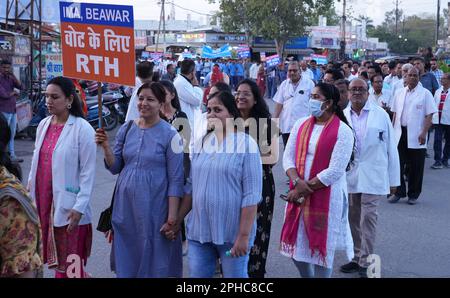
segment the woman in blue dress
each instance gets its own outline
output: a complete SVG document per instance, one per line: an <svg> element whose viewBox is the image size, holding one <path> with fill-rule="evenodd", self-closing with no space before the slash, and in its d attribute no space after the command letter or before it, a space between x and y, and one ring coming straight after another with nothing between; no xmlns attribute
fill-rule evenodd
<svg viewBox="0 0 450 298"><path fill-rule="evenodd" d="M131 123L126 123L119 129L114 148L110 148L107 136L103 129L97 130L96 141L103 149L105 156L105 166L113 174L119 174L116 189L112 216L114 255L117 276L122 278L165 277L182 277L182 253L181 240L179 236L173 241L164 237L164 231L176 223L180 199L183 195L184 174L183 169L183 151L181 145L181 139L176 130L168 123L160 118L160 110L165 101L165 89L160 83L146 83L138 89L138 109L140 117Z"/></svg>

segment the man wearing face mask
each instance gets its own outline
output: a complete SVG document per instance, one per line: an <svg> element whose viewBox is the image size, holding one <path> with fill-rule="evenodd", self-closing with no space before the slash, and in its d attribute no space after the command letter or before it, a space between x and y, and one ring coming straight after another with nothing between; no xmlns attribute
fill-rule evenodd
<svg viewBox="0 0 450 298"><path fill-rule="evenodd" d="M180 101L181 110L187 115L189 122L190 126L194 128L194 118L202 113L200 109L203 97L203 92L196 77L195 68L195 62L189 59L185 59L181 64L181 75L177 76L174 82L174 85L177 91Z"/></svg>
<svg viewBox="0 0 450 298"><path fill-rule="evenodd" d="M344 109L344 114L350 125L354 130L356 137L356 152L353 166L347 174L347 180L349 196L349 219L354 245L354 257L351 262L340 267L343 273L359 272L362 277L366 277L368 264L367 257L374 252L374 247L378 214L377 209L381 199L386 198L386 194L392 194L396 191L396 187L400 185L400 166L398 152L392 124L388 115L377 103L369 99L368 87L366 82L360 79L355 79L350 84L349 90L351 106Z"/></svg>
<svg viewBox="0 0 450 298"><path fill-rule="evenodd" d="M432 117L434 113L438 112L434 99L430 91L419 85L419 71L415 68L410 68L407 78L408 86L398 93L392 104L393 119L394 129L400 157L401 186L397 188L396 194L390 197L389 202L394 203L398 202L402 198L408 196L408 203L413 206L420 195L422 188L424 166L425 162L427 134L432 125ZM408 166L408 192L407 190L404 177L405 166Z"/></svg>
<svg viewBox="0 0 450 298"><path fill-rule="evenodd" d="M311 92L314 87L314 83L311 79L303 77L302 76L298 61L291 61L288 66L288 79L282 82L278 89L278 90L273 99L276 103L273 118L280 118L280 127L282 134L283 142L286 147L290 132L295 122L299 119L310 115L308 105Z"/></svg>

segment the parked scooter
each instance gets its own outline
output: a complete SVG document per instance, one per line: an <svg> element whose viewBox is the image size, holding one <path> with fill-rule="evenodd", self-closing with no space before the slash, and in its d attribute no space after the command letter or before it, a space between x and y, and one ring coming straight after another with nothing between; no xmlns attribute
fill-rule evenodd
<svg viewBox="0 0 450 298"><path fill-rule="evenodd" d="M36 134L37 128L40 122L49 115L46 105L45 100L45 95L35 99L35 102L32 103L33 116L26 130L27 136L34 140L36 139ZM111 95L106 95L106 101L104 95L103 100L102 111L103 123L105 130L110 131L117 127L118 121L117 115L112 113L109 106L116 104L119 99L113 99ZM98 99L96 95L92 97L87 97L87 102L88 112L86 116L86 119L95 129L98 128Z"/></svg>

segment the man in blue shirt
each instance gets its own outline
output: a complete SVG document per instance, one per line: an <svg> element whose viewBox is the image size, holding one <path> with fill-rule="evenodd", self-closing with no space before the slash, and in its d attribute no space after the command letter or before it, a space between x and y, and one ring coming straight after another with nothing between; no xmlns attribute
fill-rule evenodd
<svg viewBox="0 0 450 298"><path fill-rule="evenodd" d="M237 72L236 65L234 60L231 60L228 64L229 73L230 79L230 86L232 90L237 86Z"/></svg>
<svg viewBox="0 0 450 298"><path fill-rule="evenodd" d="M243 64L242 65L241 61L239 61L235 64L236 72L236 79L237 77L235 84L236 84L235 86L244 79L245 72Z"/></svg>
<svg viewBox="0 0 450 298"><path fill-rule="evenodd" d="M316 84L320 81L322 75L321 71L317 66L317 61L313 59L310 62L310 68L313 73L313 79Z"/></svg>
<svg viewBox="0 0 450 298"><path fill-rule="evenodd" d="M439 89L439 84L436 79L436 78L433 74L429 72L425 72L425 63L423 59L421 58L415 58L413 62L413 65L419 70L420 76L420 82L424 88L428 89L431 93L432 93L433 97L437 89Z"/></svg>

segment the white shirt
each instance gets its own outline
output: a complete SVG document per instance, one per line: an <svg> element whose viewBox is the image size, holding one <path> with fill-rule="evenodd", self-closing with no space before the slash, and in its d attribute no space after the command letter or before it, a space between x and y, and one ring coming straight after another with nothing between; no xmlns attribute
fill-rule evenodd
<svg viewBox="0 0 450 298"><path fill-rule="evenodd" d="M380 94L376 95L374 89L372 88L370 88L369 93L369 100L370 100L376 103L381 107L383 107L383 104L385 104L389 107L391 106L392 96L392 95L389 89L387 89L383 88Z"/></svg>
<svg viewBox="0 0 450 298"><path fill-rule="evenodd" d="M432 120L433 124L439 124L450 125L450 89L448 89L447 95L444 104L440 121L439 123L439 113L437 112L433 115L433 119ZM441 101L441 95L443 91L443 87L440 87L436 92L434 97L437 110L438 108L439 110L440 99Z"/></svg>
<svg viewBox="0 0 450 298"><path fill-rule="evenodd" d="M179 97L181 109L187 116L189 121L190 126L193 127L195 117L200 116L201 111L200 107L203 99L203 90L199 87L194 86L182 75L178 75L174 81L174 85L177 91Z"/></svg>
<svg viewBox="0 0 450 298"><path fill-rule="evenodd" d="M134 120L139 118L139 114L137 106L138 101L138 97L137 93L139 88L143 85L142 81L137 76L136 81L136 85L133 90L128 107L128 108L125 120L127 122L131 120Z"/></svg>
<svg viewBox="0 0 450 298"><path fill-rule="evenodd" d="M397 145L401 137L402 132L401 127L405 126L407 127L408 147L410 149L426 149L426 143L420 146L418 138L424 127L424 121L426 116L436 113L437 109L434 99L430 91L419 85L418 85L410 92L409 87L405 87L401 92L398 92L393 102L391 110L395 113L393 121Z"/></svg>
<svg viewBox="0 0 450 298"><path fill-rule="evenodd" d="M385 195L390 193L390 187L394 187L400 185L400 165L398 151L393 128L389 116L382 108L370 101L368 101L363 110L366 114L362 117L354 117L354 112L349 108L344 109L344 114L355 131L360 133L357 137L356 154L351 170L347 173L348 193L360 193L378 195ZM363 126L363 131L357 128Z"/></svg>
<svg viewBox="0 0 450 298"><path fill-rule="evenodd" d="M393 76L392 74L389 75L384 78L384 83L388 85L392 88L393 88L393 87L396 82L400 81L400 80L397 75Z"/></svg>
<svg viewBox="0 0 450 298"><path fill-rule="evenodd" d="M351 74L347 77L345 77L346 80L350 82L358 77L356 76L354 76L354 75L350 73Z"/></svg>
<svg viewBox="0 0 450 298"><path fill-rule="evenodd" d="M309 78L310 80L314 80L314 74L311 69L307 68L306 70L301 69L302 75L301 73L303 79L304 78Z"/></svg>
<svg viewBox="0 0 450 298"><path fill-rule="evenodd" d="M259 68L258 64L255 63L254 62L250 68L250 78L256 80L257 78L257 76Z"/></svg>
<svg viewBox="0 0 450 298"><path fill-rule="evenodd" d="M69 224L68 216L71 209L78 211L82 214L79 224L82 225L91 223L92 211L91 213L90 201L94 185L95 175L97 147L95 143L95 132L91 125L84 119L70 115L61 133L53 152L52 165L53 221L54 227L61 227ZM31 196L36 201L36 178L39 161L39 154L45 137L53 116L50 116L41 121L37 129L36 139L28 182Z"/></svg>
<svg viewBox="0 0 450 298"><path fill-rule="evenodd" d="M277 103L282 104L283 108L280 115L280 129L282 133L289 133L297 120L310 115L309 108L309 100L311 92L315 85L311 79L305 78L302 76L298 84L295 89L290 79L287 79L281 83L273 99Z"/></svg>

